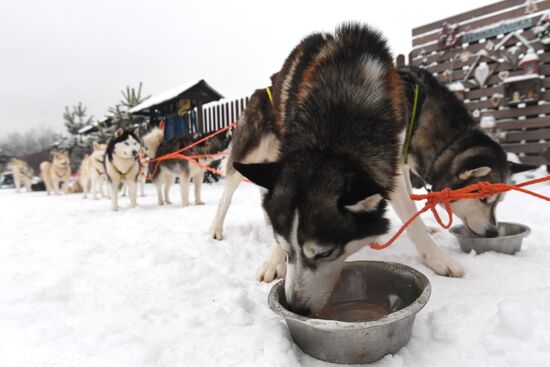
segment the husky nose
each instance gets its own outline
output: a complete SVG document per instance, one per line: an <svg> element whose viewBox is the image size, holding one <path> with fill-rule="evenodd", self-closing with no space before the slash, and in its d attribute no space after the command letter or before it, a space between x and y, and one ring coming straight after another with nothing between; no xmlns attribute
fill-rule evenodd
<svg viewBox="0 0 550 367"><path fill-rule="evenodd" d="M132 150L132 154L134 157L137 156L137 150Z"/></svg>
<svg viewBox="0 0 550 367"><path fill-rule="evenodd" d="M485 231L485 237L492 238L498 237L499 235L499 233L497 229L495 228L491 228Z"/></svg>

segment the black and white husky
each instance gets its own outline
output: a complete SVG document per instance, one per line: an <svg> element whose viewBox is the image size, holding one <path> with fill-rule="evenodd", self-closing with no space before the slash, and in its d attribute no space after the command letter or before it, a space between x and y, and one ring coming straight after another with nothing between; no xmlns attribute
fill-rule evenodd
<svg viewBox="0 0 550 367"><path fill-rule="evenodd" d="M112 211L118 211L118 191L122 184L127 184L129 191L129 195L132 209L137 206L137 181L141 166L139 159L139 153L141 149L141 144L139 138L139 128L131 131L118 128L108 143L104 159L105 172L111 185Z"/></svg>
<svg viewBox="0 0 550 367"><path fill-rule="evenodd" d="M365 26L352 24L339 27L334 34L314 34L304 39L292 52L274 78L273 91L273 119L266 115L256 119L259 110L268 108L270 101L262 90L255 93L236 130L230 159L240 173L266 190L263 206L273 226L275 240L258 275L260 280L268 281L285 275L285 293L289 307L305 315L323 307L334 287L346 258L388 231L389 221L384 215L388 199L403 222L417 211L409 196L409 189L406 178L407 167L401 164L401 148L406 132L404 91L385 41L380 34ZM456 276L464 274L462 268L449 259L434 243L422 221L417 219L408 229L409 236L426 264L438 274ZM241 179L240 175L228 172L225 190L210 232L216 238L220 238L223 221L232 194Z"/></svg>
<svg viewBox="0 0 550 367"><path fill-rule="evenodd" d="M417 107L412 138L408 155L408 163L412 173L416 178L417 186L430 185L434 191L440 191L444 188L458 189L482 181L507 183L511 174L534 167L515 164L507 162L507 157L502 147L479 128L461 101L446 87L440 84L434 76L426 70L415 67L406 67L398 70L406 90L408 108L411 112L416 87L418 87ZM497 205L503 198L503 193L485 199L475 200L470 199L454 201L451 205L454 213L460 218L471 235L490 237L499 236L495 212Z"/></svg>
<svg viewBox="0 0 550 367"><path fill-rule="evenodd" d="M167 204L171 204L169 196L170 187L174 182L175 178L179 176L182 206L186 207L189 206L189 183L192 178L194 183L195 205L203 205L204 203L201 198L201 189L205 171L206 170L194 164L190 164L187 160L179 159L161 160L156 169L157 163L153 162L149 164L153 183L156 185L159 205ZM156 128L144 136L144 141L149 159L158 157L175 152L201 139L205 136L198 134L175 137L167 141L164 140L164 132L160 129ZM217 154L221 153L226 149L229 142L228 134L221 133L181 153L190 156ZM219 160L223 157L210 157L198 158L195 160L204 165L210 165L214 160Z"/></svg>

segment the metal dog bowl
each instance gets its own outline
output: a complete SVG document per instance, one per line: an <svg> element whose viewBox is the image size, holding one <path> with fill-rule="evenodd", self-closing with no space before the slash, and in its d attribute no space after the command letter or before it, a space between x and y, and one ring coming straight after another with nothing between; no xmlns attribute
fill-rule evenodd
<svg viewBox="0 0 550 367"><path fill-rule="evenodd" d="M363 301L382 306L390 313L374 321L358 322L349 322L305 317L287 310L284 292L284 279L273 286L268 297L269 307L285 320L294 341L304 352L318 359L330 362L352 364L368 363L376 361L388 354L396 353L410 341L412 328L416 315L428 301L431 291L431 284L425 275L410 267L398 263L371 261L360 261L346 263L336 287L327 304L336 305L345 302Z"/></svg>
<svg viewBox="0 0 550 367"><path fill-rule="evenodd" d="M478 254L488 251L493 251L512 255L519 251L520 251L523 239L525 237L530 233L530 228L525 225L517 223L512 223L502 222L498 224L499 236L491 238L481 237L471 237L463 225L455 226L449 230L456 237L463 252L469 253L472 249Z"/></svg>

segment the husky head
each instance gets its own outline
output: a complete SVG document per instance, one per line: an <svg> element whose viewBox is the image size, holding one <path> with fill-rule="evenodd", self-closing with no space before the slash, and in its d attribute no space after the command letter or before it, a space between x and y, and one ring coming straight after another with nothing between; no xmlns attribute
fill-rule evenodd
<svg viewBox="0 0 550 367"><path fill-rule="evenodd" d="M363 171L338 158L328 158L315 162L315 158L301 156L274 163L256 164L246 164L234 163L235 168L253 182L269 190L264 198L263 206L272 223L276 241L286 253L287 267L285 282L285 294L288 305L293 311L306 315L319 310L325 305L339 277L346 258L374 240L377 236L387 232L389 222L384 215L388 193L378 186L372 178Z"/></svg>
<svg viewBox="0 0 550 367"><path fill-rule="evenodd" d="M116 130L113 137L110 141L108 145L107 150L109 157L111 160L113 155L123 159L137 159L141 149L141 145L139 139L139 129L135 129L131 131L120 128Z"/></svg>
<svg viewBox="0 0 550 367"><path fill-rule="evenodd" d="M68 152L54 152L53 155L52 165L57 167L60 168L64 168L68 167L70 163L69 156Z"/></svg>
<svg viewBox="0 0 550 367"><path fill-rule="evenodd" d="M102 161L105 154L107 148L107 144L100 144L96 142L94 142L93 145L93 151L91 155L93 158Z"/></svg>
<svg viewBox="0 0 550 367"><path fill-rule="evenodd" d="M510 171L504 152L498 143L491 141L483 146L473 147L457 154L452 160L451 164L440 177L434 189L438 191L445 187L456 189L480 182L499 183L506 183L510 177ZM456 201L451 204L454 213L460 218L470 235L481 237L495 237L499 236L496 217L496 209L499 202L503 200L505 194L498 194L482 199L464 199Z"/></svg>

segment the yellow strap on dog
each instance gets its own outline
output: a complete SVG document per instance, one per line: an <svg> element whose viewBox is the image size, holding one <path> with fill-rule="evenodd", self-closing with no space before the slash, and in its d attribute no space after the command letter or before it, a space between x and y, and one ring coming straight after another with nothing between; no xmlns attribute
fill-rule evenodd
<svg viewBox="0 0 550 367"><path fill-rule="evenodd" d="M271 87L266 87L266 91L268 95L268 97L272 105L273 105L273 99L272 94L270 88Z"/></svg>
<svg viewBox="0 0 550 367"><path fill-rule="evenodd" d="M135 164L135 163L125 172L127 173L122 173L116 166L113 161L111 163L114 169L120 177L121 180L125 180L128 173L134 168Z"/></svg>
<svg viewBox="0 0 550 367"><path fill-rule="evenodd" d="M418 100L419 92L419 88L418 83L415 87L415 92L412 112L409 125L407 131L406 139L404 143L403 150L403 161L406 165L408 161L408 152L410 147L410 143L412 138L412 134L414 129L415 117L417 109Z"/></svg>

